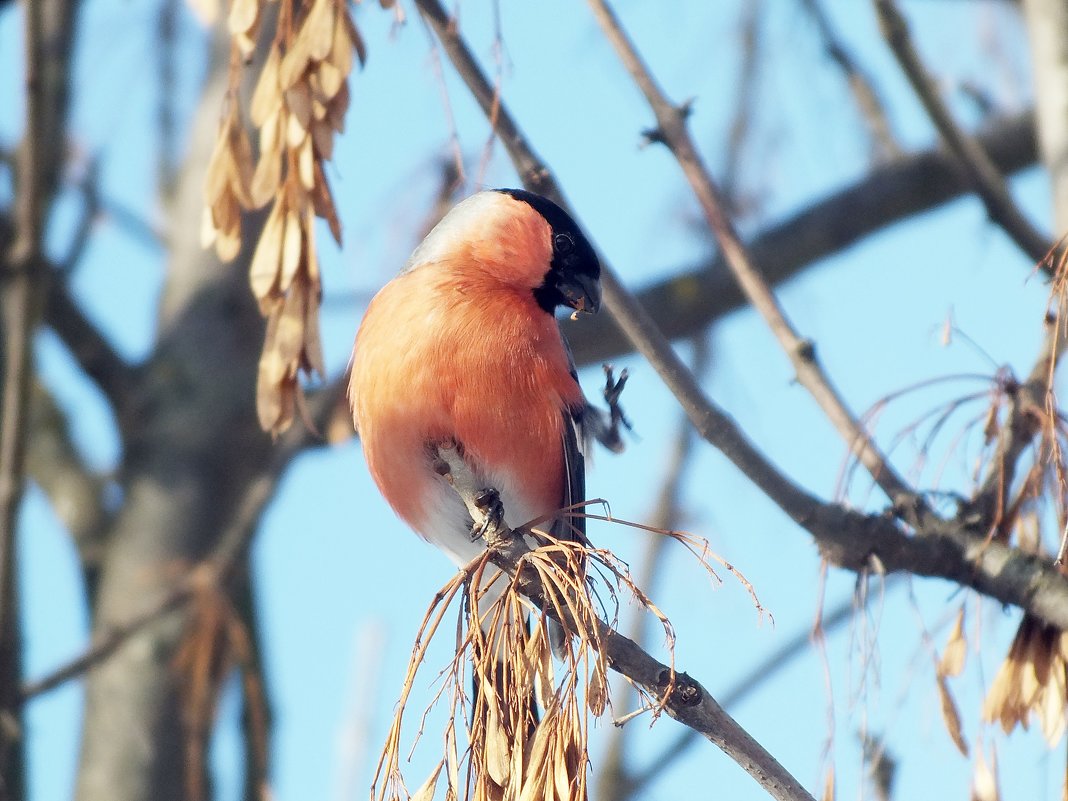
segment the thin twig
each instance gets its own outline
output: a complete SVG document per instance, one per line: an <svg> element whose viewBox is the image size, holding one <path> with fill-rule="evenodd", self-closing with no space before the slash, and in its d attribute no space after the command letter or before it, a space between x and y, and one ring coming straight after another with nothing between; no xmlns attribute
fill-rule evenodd
<svg viewBox="0 0 1068 801"><path fill-rule="evenodd" d="M770 328L793 365L799 382L813 397L846 442L847 446L866 468L894 505L915 506L915 494L875 446L867 432L850 411L817 360L814 343L798 334L741 241L728 215L720 192L703 163L686 127L687 108L674 105L666 98L615 15L603 0L590 0L590 5L599 24L628 72L647 100L657 120L657 128L652 138L665 144L675 157L693 190L731 270L746 296Z"/></svg>
<svg viewBox="0 0 1068 801"><path fill-rule="evenodd" d="M760 230L749 240L749 250L769 281L777 285L803 272L808 267L902 221L957 199L972 190L954 155L940 146L905 155L876 167L867 174L830 195L807 206L789 218ZM720 253L671 272L670 276L638 292L636 296L671 340L688 336L748 304ZM1037 152L1032 111L991 122L977 137L1002 173L1011 174L1035 164ZM578 364L599 364L633 351L634 347L608 315L586 315L569 326L569 340Z"/></svg>
<svg viewBox="0 0 1068 801"><path fill-rule="evenodd" d="M899 156L902 150L893 133L884 104L871 78L859 64L835 30L821 0L800 0L802 7L813 19L828 56L841 70L853 95L880 160Z"/></svg>
<svg viewBox="0 0 1068 801"><path fill-rule="evenodd" d="M2 386L0 393L0 799L20 798L25 792L18 698L21 663L15 537L24 485L29 393L33 377L32 338L40 316L40 300L47 278L42 259L46 214L56 190L62 165L67 111L70 47L74 25L74 5L62 0L29 3L24 11L26 117L24 134L16 156L16 195L14 203L14 238L8 251L0 255L0 337L3 341Z"/></svg>
<svg viewBox="0 0 1068 801"><path fill-rule="evenodd" d="M1051 265L1047 257L1053 244L1050 238L1037 230L1023 214L1012 199L1001 175L981 146L957 125L939 95L911 41L906 21L897 9L894 0L874 0L883 35L940 135L953 153L957 155L961 165L973 183L992 220L1003 230L1032 261L1050 273Z"/></svg>
<svg viewBox="0 0 1068 801"><path fill-rule="evenodd" d="M649 525L656 529L670 530L680 528L682 483L694 451L694 428L684 416L675 437L668 466L661 483L661 487ZM627 768L626 751L631 728L617 725L606 747L598 784L598 797L604 801L623 801L634 796L637 791L633 777ZM653 537L648 540L639 568L636 572L636 583L647 595L652 596L661 571L669 540L665 537ZM707 335L694 339L693 371L698 378L705 373L708 364L710 347ZM627 635L644 648L647 643L647 617L642 610L635 610ZM633 708L637 693L630 684L622 686L623 695L616 704L623 709ZM697 733L687 730L696 738Z"/></svg>
<svg viewBox="0 0 1068 801"><path fill-rule="evenodd" d="M212 554L192 567L174 586L157 601L124 623L101 634L83 653L39 679L24 685L19 694L23 702L57 687L105 660L133 635L169 612L182 606L204 589L225 584L231 579L248 548L263 510L273 496L284 468L297 454L319 440L317 435L302 428L295 427L280 438L272 461L248 484L231 520L220 536ZM343 395L344 380L338 380L307 400L318 426L324 426Z"/></svg>
<svg viewBox="0 0 1068 801"><path fill-rule="evenodd" d="M811 650L813 637L812 626L808 626L793 636L755 665L737 682L720 695L721 703L725 709L731 709L744 701L797 658ZM645 789L649 783L660 777L669 766L683 756L700 739L694 731L688 730L680 735L643 769L631 774L629 788L632 794L636 795ZM853 619L858 607L852 595L823 615L819 622L821 631L825 635ZM889 577L886 582L887 590L898 585L900 577Z"/></svg>
<svg viewBox="0 0 1068 801"><path fill-rule="evenodd" d="M131 399L136 396L137 372L118 353L96 325L90 321L81 307L71 296L69 285L62 275L54 274L48 286L44 304L44 321L58 336L87 375L105 395L119 420L126 416ZM119 428L126 432L129 428L124 425Z"/></svg>
<svg viewBox="0 0 1068 801"><path fill-rule="evenodd" d="M990 216L1031 260L1048 272L1052 271L1054 260L1049 259L1055 244L1034 227L1013 200L1002 176L982 146L958 126L944 103L912 43L906 21L893 0L874 0L883 35L944 142L954 154L982 200ZM1062 321L1050 320L1040 356L1025 382L1014 392L1012 408L987 475L972 505L992 525L998 525L1005 509L1017 462L1039 429L1051 379L1056 368L1058 355L1068 341L1068 331Z"/></svg>

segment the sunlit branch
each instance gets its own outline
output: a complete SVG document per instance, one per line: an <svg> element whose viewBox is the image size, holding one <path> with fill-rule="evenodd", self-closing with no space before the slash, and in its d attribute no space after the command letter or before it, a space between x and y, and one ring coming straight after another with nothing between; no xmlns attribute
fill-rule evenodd
<svg viewBox="0 0 1068 801"><path fill-rule="evenodd" d="M811 795L692 678L659 662L632 641L601 622L598 636L610 667L640 686L653 698L659 699L668 715L694 730L719 747L753 777L772 797L781 801L811 801ZM555 615L556 607L545 601L545 591L535 571L518 571L523 556L531 551L523 537L497 527L490 539L490 560L511 576L518 576L523 593L548 614ZM437 454L448 467L449 479L471 513L477 529L487 521L478 494L485 490L454 447L438 447Z"/></svg>
<svg viewBox="0 0 1068 801"><path fill-rule="evenodd" d="M799 383L807 389L854 453L894 504L910 503L915 494L875 446L867 432L849 410L817 359L814 343L800 335L790 321L742 242L727 212L721 193L704 165L687 129L688 108L674 105L666 98L613 12L603 0L590 0L590 5L607 38L616 51L628 72L647 100L657 120L657 128L649 135L652 140L664 143L675 157L692 188L731 270L749 301L763 318L794 366Z"/></svg>
<svg viewBox="0 0 1068 801"><path fill-rule="evenodd" d="M773 502L814 537L821 552L831 563L855 571L872 569L874 559L888 572L900 571L952 580L997 600L1020 607L1036 617L1061 628L1068 628L1068 580L1047 560L1025 554L991 541L963 519L944 520L927 511L912 522L918 535L912 536L884 515L863 515L835 504L823 504L783 475L753 446L729 416L704 395L702 389L640 304L623 288L609 267L605 272L605 299L623 333L657 370L680 403L700 436L718 449ZM487 115L494 109L493 91L456 27L437 0L418 0L418 4L458 73ZM547 167L539 160L511 117L506 103L496 106L497 131L522 178L531 180L528 188L539 190L560 203L563 199Z"/></svg>
<svg viewBox="0 0 1068 801"><path fill-rule="evenodd" d="M911 42L906 21L892 0L874 0L884 37L908 78L914 90L946 144L959 159L991 217L1035 264L1042 263L1047 272L1050 268L1045 262L1053 243L1048 236L1039 232L1021 212L1011 197L1002 177L980 145L957 125L939 95Z"/></svg>
<svg viewBox="0 0 1068 801"><path fill-rule="evenodd" d="M24 701L49 691L78 676L105 660L134 635L169 612L186 604L200 591L224 584L230 580L247 552L263 511L274 495L285 467L304 449L319 441L319 436L302 425L292 428L279 438L272 462L264 467L258 475L249 482L231 520L220 536L212 554L191 568L173 587L154 603L122 624L102 633L85 652L44 676L21 687L20 698ZM343 395L345 381L340 379L309 398L309 411L317 428L325 428Z"/></svg>

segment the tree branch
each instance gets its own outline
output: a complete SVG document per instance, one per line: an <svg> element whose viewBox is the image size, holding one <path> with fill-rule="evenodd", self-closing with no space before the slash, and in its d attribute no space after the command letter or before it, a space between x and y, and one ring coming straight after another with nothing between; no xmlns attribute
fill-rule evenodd
<svg viewBox="0 0 1068 801"><path fill-rule="evenodd" d="M811 17L823 42L827 55L841 70L866 126L875 151L878 158L897 157L902 151L894 135L883 103L873 81L852 55L835 30L820 0L800 0L801 6Z"/></svg>
<svg viewBox="0 0 1068 801"><path fill-rule="evenodd" d="M47 278L42 259L46 214L57 187L64 154L69 83L69 60L76 3L60 0L44 0L28 4L24 12L26 116L24 133L16 158L16 187L13 240L0 265L0 337L3 341L2 388L0 395L0 798L20 798L24 793L23 759L17 695L21 669L15 536L25 479L28 404L33 372L31 344L40 314L41 295Z"/></svg>
<svg viewBox="0 0 1068 801"><path fill-rule="evenodd" d="M866 176L759 233L749 241L749 252L773 284L785 282L818 260L844 250L877 231L970 193L971 185L961 172L956 156L938 147L900 157L875 168ZM689 336L748 303L728 270L721 254L673 273L671 277L640 291L637 297L667 336L673 339ZM1033 165L1037 155L1032 111L991 123L977 138L1002 173L1012 173ZM632 351L634 347L610 317L586 315L567 327L572 350L579 364L598 364Z"/></svg>
<svg viewBox="0 0 1068 801"><path fill-rule="evenodd" d="M897 9L894 0L874 0L883 34L929 116L949 148L956 155L991 217L1032 261L1051 273L1051 265L1046 263L1051 247L1050 238L1038 231L1020 211L1011 197L1000 173L978 143L959 128L942 101L910 39L906 21Z"/></svg>
<svg viewBox="0 0 1068 801"><path fill-rule="evenodd" d="M95 594L95 576L101 554L106 527L110 517L105 504L106 477L93 472L83 461L72 444L67 419L45 387L35 381L30 404L30 433L26 466L28 473L47 495L55 512L69 533L78 551L90 598Z"/></svg>
<svg viewBox="0 0 1068 801"><path fill-rule="evenodd" d="M787 771L721 707L696 680L656 660L634 642L600 621L598 637L610 667L640 686L653 698L659 699L670 716L699 733L722 750L755 779L777 801L813 801L812 797L791 774ZM548 614L553 616L554 606L544 601L545 592L536 571L521 571L519 565L523 557L532 550L520 534L498 529L489 545L491 562L511 576L518 576L521 591ZM437 455L448 467L449 481L471 512L477 529L487 522L476 498L485 489L454 447L438 446Z"/></svg>
<svg viewBox="0 0 1068 801"><path fill-rule="evenodd" d="M49 284L44 307L44 321L57 335L74 357L87 376L95 383L109 401L117 417L121 420L128 414L131 401L136 395L137 373L115 350L96 325L89 320L82 309L71 296L69 286L62 275L54 274ZM127 426L120 424L120 430L126 432Z"/></svg>
<svg viewBox="0 0 1068 801"><path fill-rule="evenodd" d="M190 569L170 589L138 613L98 634L87 650L44 676L23 686L19 695L22 702L43 694L82 674L103 662L132 637L168 613L183 606L200 591L208 587L226 585L246 555L264 509L273 497L283 472L296 456L310 446L320 442L318 435L304 426L294 426L280 437L271 453L271 459L247 485L231 519L219 535L212 553ZM309 412L317 428L325 427L338 404L343 401L346 383L343 376L309 398Z"/></svg>
<svg viewBox="0 0 1068 801"><path fill-rule="evenodd" d="M910 521L917 535L911 537L893 520L882 515L864 515L836 504L824 504L781 474L745 436L730 417L703 394L701 388L641 306L622 287L609 267L605 269L605 299L623 332L656 369L680 403L700 436L718 449L777 506L812 535L824 556L833 564L855 571L868 570L874 565L889 572L902 571L950 580L1023 610L1059 628L1068 628L1068 580L1050 562L986 540L984 524L959 518L944 520L925 508ZM563 201L549 170L534 154L503 103L495 103L493 92L461 36L437 0L416 0L457 71L489 118L496 120L497 131L517 167L537 181L535 185L559 203Z"/></svg>
<svg viewBox="0 0 1068 801"><path fill-rule="evenodd" d="M743 701L811 647L813 634L811 628L806 628L792 636L754 666L738 681L720 695L724 709L730 709ZM691 729L682 733L643 769L631 774L627 786L628 794L617 801L637 796L653 781L666 772L667 767L680 758L698 741L698 734ZM823 615L818 624L826 635L852 619L857 610L856 597L849 597ZM886 590L901 583L892 577L886 583Z"/></svg>
<svg viewBox="0 0 1068 801"><path fill-rule="evenodd" d="M692 188L731 270L749 301L764 319L794 367L798 381L813 397L842 437L849 449L865 467L893 503L906 502L915 494L877 448L865 429L854 417L818 362L814 344L801 336L795 329L741 241L725 209L726 205L718 188L703 163L686 127L687 109L675 106L666 98L613 12L603 0L590 0L590 5L602 29L634 81L646 98L656 118L658 127L650 137L666 145L675 157Z"/></svg>

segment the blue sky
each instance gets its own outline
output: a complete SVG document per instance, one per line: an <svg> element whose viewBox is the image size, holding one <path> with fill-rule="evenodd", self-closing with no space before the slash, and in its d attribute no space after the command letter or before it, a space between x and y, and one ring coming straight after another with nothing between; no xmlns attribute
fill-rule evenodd
<svg viewBox="0 0 1068 801"><path fill-rule="evenodd" d="M274 792L279 801L364 798L419 621L433 593L452 573L448 561L413 536L378 497L354 442L306 454L287 474L255 541L253 559L263 623L267 678L275 709ZM815 340L824 364L853 408L861 411L886 393L925 377L993 369L977 349L961 341L943 348L938 334L947 313L994 361L1026 373L1038 349L1047 290L972 198L900 224L813 267L780 294L799 331ZM708 247L692 197L665 149L638 147L651 117L581 3L549 0L540 4L501 3L505 98L536 150L552 166L587 230L626 281L637 288L705 255ZM433 166L449 149L450 132L426 32L417 18L395 30L388 14L367 3L356 10L371 58L352 79L353 108L331 172L347 241L343 251L324 245L324 343L330 371L343 370L362 308L349 298L375 290L404 263L437 179ZM982 604L945 582L916 580L910 593L898 587L864 619L832 636L827 651L834 701L834 757L842 799L865 793L857 730L880 733L899 762L898 798L963 796L972 765L957 754L941 724L930 653L922 643L920 620L940 645L959 604L967 602L969 626L981 628L983 671L971 670L953 685L973 747L980 699L1018 623L1018 613ZM776 623L760 623L743 590L729 578L715 591L677 549L668 560L654 598L678 628L677 662L715 693L732 685L780 643L812 624L818 599L820 561L811 542L710 447L700 446L684 487L688 526L750 578ZM755 133L741 165L742 181L761 201L761 215L742 226L752 231L863 175L869 165L862 124L797 2L765 0L769 12ZM158 225L167 223L154 194L156 82L151 64L156 4L90 0L82 12L72 109L72 151L101 158L102 193ZM825 498L833 493L844 450L759 319L743 310L715 327L709 392L785 472ZM628 0L616 7L670 97L696 99L692 127L712 168L720 171L737 78L739 2L684 0L665 6ZM976 112L953 87L977 81L1008 111L1028 103L1026 37L1002 3L904 3L924 52L965 123L976 123ZM74 552L39 490L29 490L21 526L28 674L35 677L86 646L87 626ZM166 254L104 220L73 280L75 293L123 355L135 361L149 353ZM828 729L828 700L820 658L814 653L796 660L732 713L808 787L818 789ZM608 498L619 518L648 519L679 413L650 366L630 357L619 362L633 373L624 401L637 430L623 455L598 454L589 481L590 494ZM34 702L28 710L33 800L66 799L73 785L82 695L76 682ZM121 456L104 401L47 332L36 348L43 378L72 418L76 442L92 466L108 470ZM908 148L929 147L934 135L877 35L869 3L826 2L839 29L882 87L901 141ZM1051 757L1035 732L1004 737L987 727L982 740L997 743L1005 799L1053 799L1060 793L1061 753ZM719 797L762 799L759 787L711 745L700 744L650 791L653 797L682 795L700 782ZM444 88L473 177L487 130L483 118L447 66ZM185 116L195 105L204 62L203 33L184 9L177 109ZM234 692L224 700L213 758L222 799L234 799L239 777ZM493 62L491 3L464 2L462 27L486 65ZM678 734L679 726L665 719L651 729L639 717L630 736L635 763L644 765ZM1048 185L1033 169L1012 182L1017 199L1043 229L1050 226ZM19 75L20 12L0 14L0 74ZM0 143L9 147L21 132L17 81L0 81ZM602 525L592 535L637 565L645 535ZM946 395L927 395L891 410L879 426L886 435ZM50 246L61 254L78 204L68 196L53 215ZM514 185L516 179L498 146L488 167L486 185ZM832 570L827 589L829 606L853 592L854 575ZM416 787L434 760L432 734L416 755L409 778ZM423 675L425 691L447 654L439 648ZM593 748L594 772L610 725L601 721ZM960 481L965 460L953 459L944 484ZM582 374L588 393L596 393L599 370Z"/></svg>

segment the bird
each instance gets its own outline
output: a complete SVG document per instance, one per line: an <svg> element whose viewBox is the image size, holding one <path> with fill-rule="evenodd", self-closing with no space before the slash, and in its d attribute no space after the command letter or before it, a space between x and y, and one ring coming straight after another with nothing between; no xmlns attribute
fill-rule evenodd
<svg viewBox="0 0 1068 801"><path fill-rule="evenodd" d="M573 359L554 315L560 307L593 314L601 306L600 262L588 239L570 215L553 201L523 189L478 191L452 208L414 251L404 268L372 298L355 338L348 391L354 422L372 478L399 518L462 567L482 552L486 544L471 535L473 521L462 499L434 468L433 445L454 443L477 480L498 492L506 526L513 529L539 518L549 518L554 536L578 540L584 536L583 518L564 511L585 499L584 455L590 435L603 436L605 427L599 411L588 403L579 384Z"/></svg>
<svg viewBox="0 0 1068 801"><path fill-rule="evenodd" d="M592 438L620 451L619 423L628 425L617 403L626 375L615 381L608 367L604 394L612 413L607 423L601 410L587 402L555 315L560 308L594 314L601 305L601 266L593 247L573 218L553 201L522 189L479 191L453 207L418 245L403 269L370 300L357 333L350 367L348 398L369 471L384 498L403 521L463 568L488 547L466 504L442 472L438 454L442 445L456 450L475 481L494 496L493 517L513 531L539 519L553 537L585 543L585 518L573 511L585 501L585 455ZM512 640L509 636L472 647L475 664L484 667L472 670L471 732L483 731L481 744L471 747L484 757L475 773L490 798L516 798L534 768L529 763L541 718L536 686L520 685L499 644ZM569 750L568 785L584 798L584 747ZM506 585L484 574L477 609L489 610ZM544 630L557 656L564 656L564 629L549 619ZM564 569L584 575L584 557L564 561ZM488 611L480 628L492 630ZM502 761L489 755L513 754Z"/></svg>

